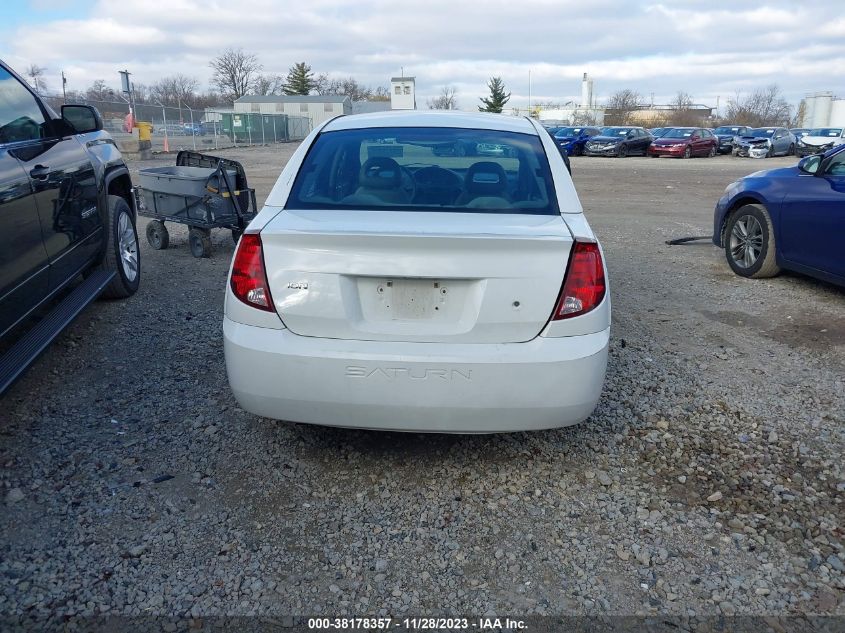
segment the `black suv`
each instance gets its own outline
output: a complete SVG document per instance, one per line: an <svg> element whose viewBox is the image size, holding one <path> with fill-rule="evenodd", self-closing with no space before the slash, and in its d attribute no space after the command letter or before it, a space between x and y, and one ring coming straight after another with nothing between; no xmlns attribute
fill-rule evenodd
<svg viewBox="0 0 845 633"><path fill-rule="evenodd" d="M0 60L0 342L5 353L0 358L0 391L1 395L67 324L98 296L124 298L136 292L140 281L140 258L130 175L119 151L104 128L99 114L92 106L64 105L59 116L16 74ZM20 327L40 307L47 313L24 334L19 333ZM12 332L19 339L11 345Z"/></svg>

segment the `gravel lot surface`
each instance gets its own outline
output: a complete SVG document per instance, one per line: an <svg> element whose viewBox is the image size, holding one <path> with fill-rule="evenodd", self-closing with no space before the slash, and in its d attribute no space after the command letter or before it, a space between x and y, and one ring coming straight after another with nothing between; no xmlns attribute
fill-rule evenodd
<svg viewBox="0 0 845 633"><path fill-rule="evenodd" d="M182 617L221 614L634 614L845 614L843 527L845 387L845 292L794 274L755 282L731 274L722 253L706 242L669 247L666 238L710 233L713 205L729 181L755 170L789 164L791 159L718 159L572 159L576 186L609 260L613 301L613 334L605 394L593 417L578 427L545 432L490 436L409 435L310 427L255 418L239 409L227 387L222 354L222 294L233 246L229 234L217 232L211 260L190 257L186 231L176 228L168 251L152 251L142 237L142 288L131 301L95 303L78 319L3 400L0 429L0 614L168 614ZM224 152L243 162L262 202L294 146Z"/></svg>

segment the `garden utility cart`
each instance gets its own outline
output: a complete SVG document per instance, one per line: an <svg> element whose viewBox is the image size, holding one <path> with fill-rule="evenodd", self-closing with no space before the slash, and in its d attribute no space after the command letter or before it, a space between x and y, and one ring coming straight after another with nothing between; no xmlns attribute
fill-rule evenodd
<svg viewBox="0 0 845 633"><path fill-rule="evenodd" d="M137 214L153 219L147 224L146 234L149 244L156 250L166 249L169 244L169 234L164 222L186 224L189 228L189 245L193 257L209 257L211 253L211 229L222 228L230 230L235 243L256 214L255 191L249 188L243 166L236 161L190 151L179 151L175 166L141 169L135 190Z"/></svg>

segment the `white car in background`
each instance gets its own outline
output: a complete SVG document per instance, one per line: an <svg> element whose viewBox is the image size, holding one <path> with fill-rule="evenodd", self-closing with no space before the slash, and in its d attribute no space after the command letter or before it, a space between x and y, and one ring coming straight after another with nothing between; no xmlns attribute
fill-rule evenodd
<svg viewBox="0 0 845 633"><path fill-rule="evenodd" d="M270 418L323 425L406 431L462 433L510 432L572 425L589 417L599 400L606 368L610 327L610 299L602 251L586 220L571 179L551 136L532 120L500 115L411 111L337 117L312 132L289 160L262 209L240 240L233 260L225 301L224 334L228 380L240 405L249 412Z"/></svg>
<svg viewBox="0 0 845 633"><path fill-rule="evenodd" d="M813 154L822 153L834 147L845 143L845 128L839 128L830 127L826 128L816 128L811 130L797 141L796 154L801 157Z"/></svg>

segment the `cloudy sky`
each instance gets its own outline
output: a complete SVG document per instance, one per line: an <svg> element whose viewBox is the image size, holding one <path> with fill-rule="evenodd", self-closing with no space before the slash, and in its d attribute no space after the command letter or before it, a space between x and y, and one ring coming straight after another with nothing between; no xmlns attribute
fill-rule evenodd
<svg viewBox="0 0 845 633"><path fill-rule="evenodd" d="M0 56L22 74L30 63L46 67L48 89L60 92L59 73L64 69L70 89L83 89L99 78L118 88L120 69L130 69L136 82L154 83L158 78L177 72L197 77L205 88L211 76L208 61L226 47L240 47L259 56L266 72L284 74L293 62L303 61L332 76L354 76L366 85L383 85L402 71L417 78L418 105L448 84L457 88L459 107L474 110L490 76L501 75L512 94L511 106L526 106L531 72L531 102L579 100L581 73L588 72L594 79L598 101L620 88L630 88L664 103L680 89L690 93L696 102L714 105L739 92L777 82L789 100L796 102L808 91L831 90L845 97L845 15L842 0L427 0L292 1L252 0L0 0Z"/></svg>

